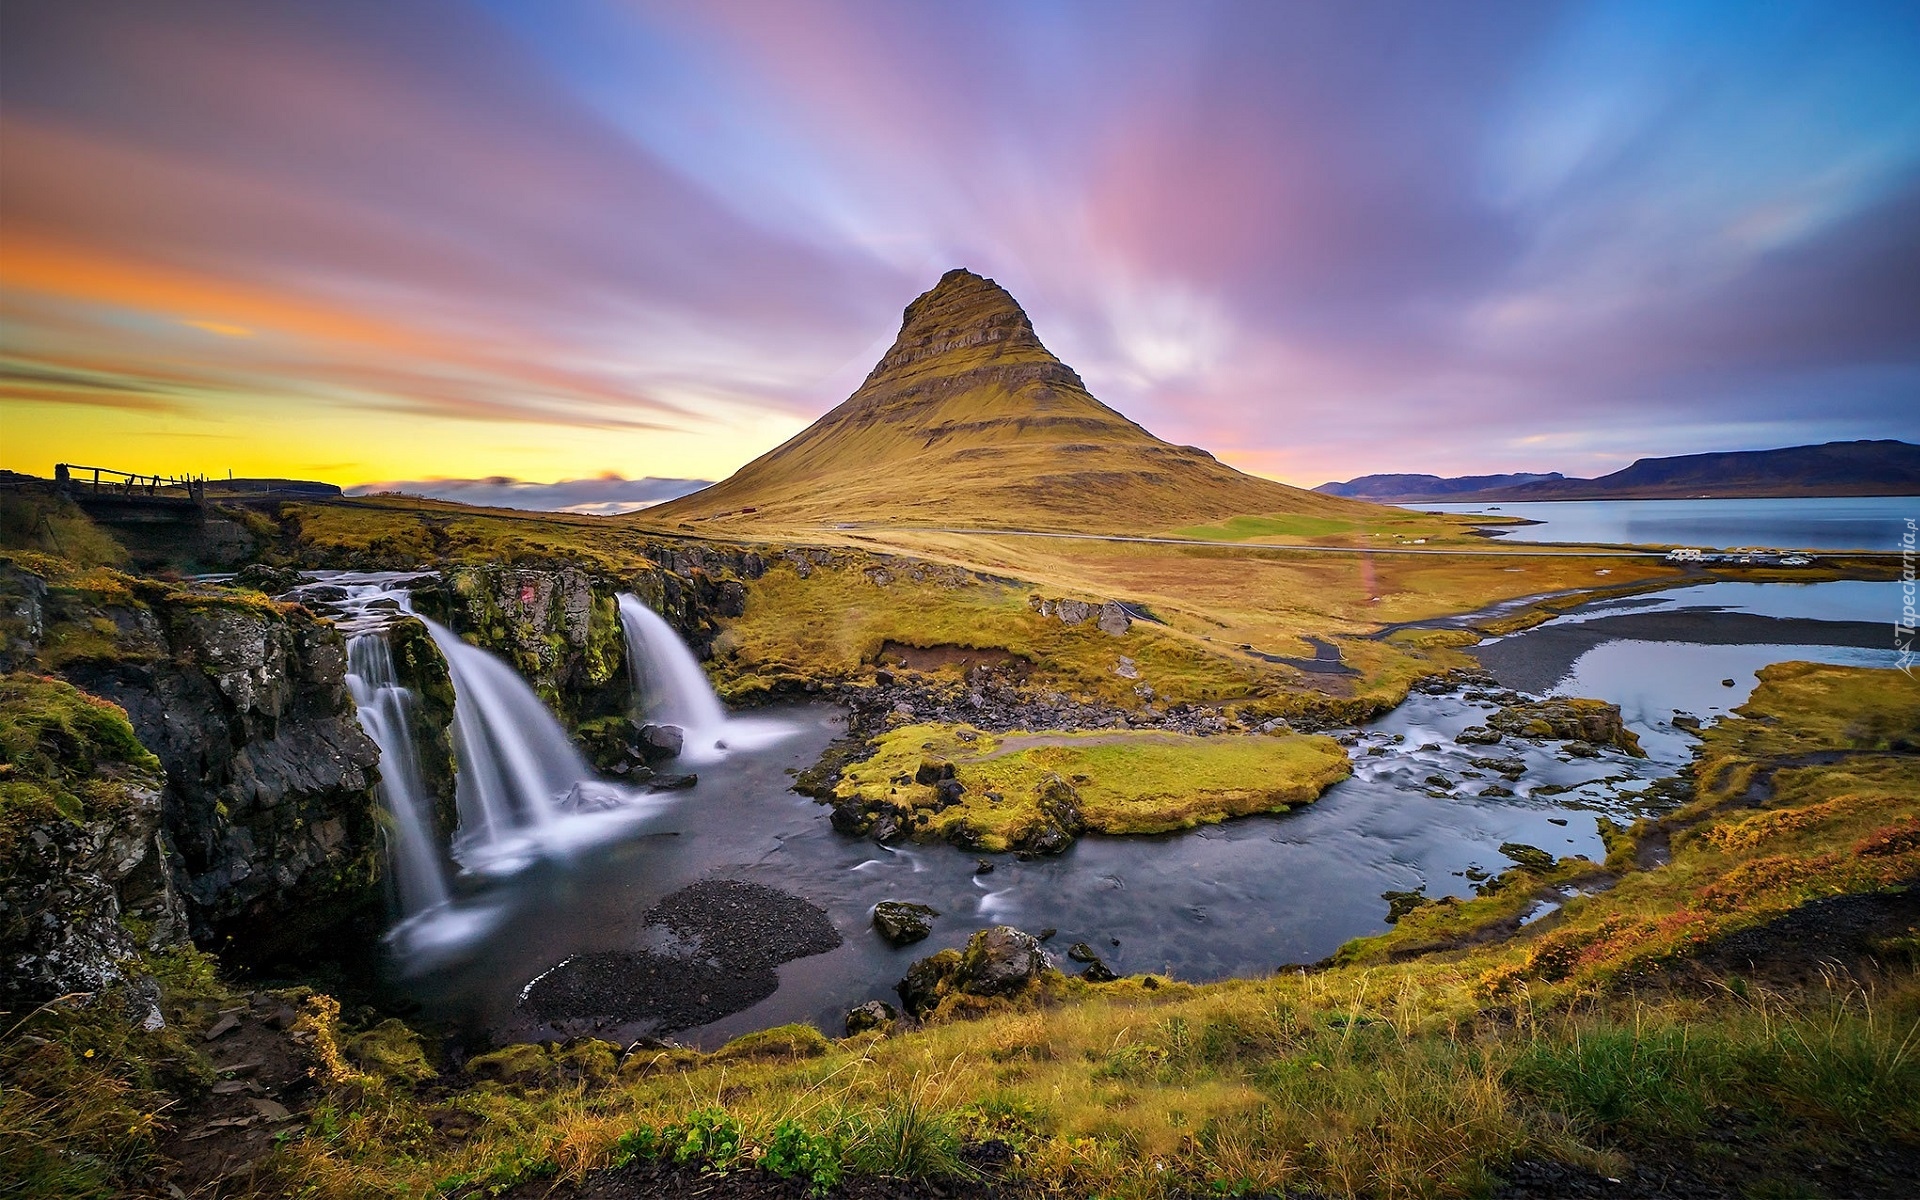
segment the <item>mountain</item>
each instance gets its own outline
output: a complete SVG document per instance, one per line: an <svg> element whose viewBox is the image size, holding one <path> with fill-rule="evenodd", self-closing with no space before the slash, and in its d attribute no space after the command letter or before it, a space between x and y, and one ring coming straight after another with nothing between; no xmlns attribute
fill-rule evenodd
<svg viewBox="0 0 1920 1200"><path fill-rule="evenodd" d="M1313 489L1318 493L1390 503L1416 499L1441 500L1456 494L1566 478L1558 472L1545 474L1521 473L1452 477L1443 477L1427 474L1376 474L1363 476L1344 482L1330 482Z"/></svg>
<svg viewBox="0 0 1920 1200"><path fill-rule="evenodd" d="M1346 483L1322 485L1317 491L1387 502L1457 502L1546 500L1920 495L1920 445L1894 440L1863 440L1765 450L1715 453L1641 459L1620 471L1593 479L1535 476L1531 482L1489 483L1474 487L1432 485L1467 485L1503 477L1463 477L1451 479L1417 475L1369 475ZM1397 481L1408 481L1404 491L1396 491Z"/></svg>
<svg viewBox="0 0 1920 1200"><path fill-rule="evenodd" d="M719 522L725 527L786 528L888 520L926 526L1134 533L1161 531L1238 515L1300 514L1364 518L1374 506L1309 492L1234 471L1199 448L1169 444L1092 397L1077 374L1046 350L1014 297L992 280L957 268L906 307L897 340L851 397L793 438L713 486L645 511L647 524Z"/></svg>

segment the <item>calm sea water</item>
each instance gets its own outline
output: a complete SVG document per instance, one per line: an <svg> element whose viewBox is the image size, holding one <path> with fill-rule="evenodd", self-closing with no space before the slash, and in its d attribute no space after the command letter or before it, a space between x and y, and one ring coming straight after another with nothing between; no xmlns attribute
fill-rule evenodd
<svg viewBox="0 0 1920 1200"><path fill-rule="evenodd" d="M1508 502L1495 504L1427 503L1403 505L1416 510L1521 517L1544 524L1514 527L1502 534L1509 541L1676 545L1722 548L1753 545L1795 549L1897 551L1908 520L1920 520L1920 497L1809 498Z"/></svg>

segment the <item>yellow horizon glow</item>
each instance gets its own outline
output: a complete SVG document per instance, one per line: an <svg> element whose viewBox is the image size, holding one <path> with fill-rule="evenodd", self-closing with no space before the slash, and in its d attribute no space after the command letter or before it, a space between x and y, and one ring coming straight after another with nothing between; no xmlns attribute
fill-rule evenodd
<svg viewBox="0 0 1920 1200"><path fill-rule="evenodd" d="M7 399L0 443L0 467L49 478L56 462L85 463L144 473L300 478L349 486L382 481L505 476L536 482L595 477L611 471L631 479L648 476L718 480L801 429L804 419L771 413L754 420L752 429L717 431L612 429L495 421L469 421L371 409L348 413L330 406L260 399L191 404L194 412L153 412ZM742 457L743 444L759 447Z"/></svg>

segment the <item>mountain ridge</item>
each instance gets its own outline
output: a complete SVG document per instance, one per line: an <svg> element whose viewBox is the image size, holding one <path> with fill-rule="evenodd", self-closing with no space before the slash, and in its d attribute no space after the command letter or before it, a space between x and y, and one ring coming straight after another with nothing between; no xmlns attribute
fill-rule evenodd
<svg viewBox="0 0 1920 1200"><path fill-rule="evenodd" d="M993 280L958 267L905 307L898 337L850 397L795 436L711 487L645 511L647 521L752 527L807 526L903 520L933 525L1107 533L1148 532L1247 514L1361 515L1375 506L1317 494L1233 470L1197 447L1170 444L1092 396L1079 375L1045 348L1018 302Z"/></svg>
<svg viewBox="0 0 1920 1200"><path fill-rule="evenodd" d="M1315 492L1332 495L1354 495L1348 489L1380 481L1363 493L1369 499L1393 503L1608 499L1736 498L1920 495L1920 446L1894 439L1865 439L1769 449L1641 458L1622 470L1594 478L1554 476L1521 483L1469 488L1443 486L1499 477L1443 477L1415 475L1374 475L1320 485ZM1390 485L1397 479L1410 485L1399 491Z"/></svg>

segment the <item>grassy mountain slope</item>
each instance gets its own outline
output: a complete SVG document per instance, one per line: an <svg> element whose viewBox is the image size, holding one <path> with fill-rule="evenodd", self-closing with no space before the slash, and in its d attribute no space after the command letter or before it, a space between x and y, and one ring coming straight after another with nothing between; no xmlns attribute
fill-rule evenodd
<svg viewBox="0 0 1920 1200"><path fill-rule="evenodd" d="M766 530L876 521L983 528L1008 527L1120 533L1152 532L1244 514L1305 514L1354 519L1373 507L1308 492L1237 472L1202 450L1165 443L1090 395L1078 375L1044 348L1018 304L998 283L957 269L907 307L899 337L853 396L792 439L714 486L650 510L636 520L688 525L705 533L739 529Z"/></svg>

